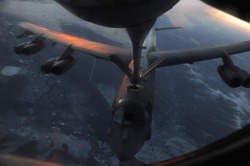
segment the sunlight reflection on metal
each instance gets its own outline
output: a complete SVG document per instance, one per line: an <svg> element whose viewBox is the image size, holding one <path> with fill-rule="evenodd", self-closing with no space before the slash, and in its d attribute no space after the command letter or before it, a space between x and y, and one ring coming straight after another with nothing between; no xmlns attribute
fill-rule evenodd
<svg viewBox="0 0 250 166"><path fill-rule="evenodd" d="M106 44L101 44L94 42L81 38L76 37L62 33L51 31L48 30L48 29L32 24L23 22L19 22L18 25L24 28L30 27L30 28L34 29L34 32L36 32L46 36L46 38L50 39L54 39L56 41L62 41L67 45L71 45L71 44L78 47L83 47L90 50L101 52L109 52L111 48L112 49L115 49L115 47L110 46L109 48Z"/></svg>
<svg viewBox="0 0 250 166"><path fill-rule="evenodd" d="M240 19L229 14L214 8L210 8L212 9L207 9L206 12L212 16L220 20L221 21L222 21L235 27L243 30L247 32L250 32L250 24L247 22Z"/></svg>
<svg viewBox="0 0 250 166"><path fill-rule="evenodd" d="M19 157L12 155L0 154L0 165L9 166L17 165L20 166L65 166L60 164L59 164L46 161L37 160L33 159Z"/></svg>
<svg viewBox="0 0 250 166"><path fill-rule="evenodd" d="M133 72L133 66L134 68L133 63L134 65L134 60L132 60L129 65L129 67Z"/></svg>

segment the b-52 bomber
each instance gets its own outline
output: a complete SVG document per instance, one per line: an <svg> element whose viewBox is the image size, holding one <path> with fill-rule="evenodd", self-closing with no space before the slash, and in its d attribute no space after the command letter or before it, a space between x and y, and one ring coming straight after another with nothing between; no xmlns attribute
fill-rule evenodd
<svg viewBox="0 0 250 166"><path fill-rule="evenodd" d="M246 88L250 88L250 75L245 71L234 65L230 57L232 55L245 52L250 51L250 41L207 47L176 50L160 51L156 51L156 31L160 30L175 29L180 27L154 27L155 22L158 17L172 8L179 0L54 0L81 19L100 25L114 28L125 28L132 42L132 50L125 49L80 38L49 30L45 28L26 22L21 22L17 24L26 30L16 37L21 38L34 34L39 36L32 41L20 44L14 48L16 54L32 55L43 49L46 45L45 40L51 40L55 44L60 44L68 48L60 57L50 59L40 67L42 71L47 74L52 73L58 75L62 74L69 70L74 64L77 61L73 55L74 51L79 51L86 54L112 62L118 66L125 74L122 82L113 103L110 115L110 124L108 130L108 135L112 138L115 152L119 160L123 162L127 161L133 157L143 145L145 141L150 139L151 135L151 127L153 110L155 85L155 69L159 67L164 67L188 63L190 64L201 61L222 58L223 64L217 67L218 72L224 82L232 88L242 86Z"/></svg>

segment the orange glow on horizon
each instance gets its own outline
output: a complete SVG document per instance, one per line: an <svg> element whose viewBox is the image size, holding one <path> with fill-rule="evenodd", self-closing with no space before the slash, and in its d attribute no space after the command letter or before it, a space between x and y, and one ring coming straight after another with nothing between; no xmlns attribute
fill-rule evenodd
<svg viewBox="0 0 250 166"><path fill-rule="evenodd" d="M2 164L6 163L7 165L11 165L28 166L63 166L63 165L55 163L44 161L43 161L32 159L19 157L11 155L3 154L4 155L0 155L0 160Z"/></svg>
<svg viewBox="0 0 250 166"><path fill-rule="evenodd" d="M163 166L173 164L178 162L189 158L195 156L195 154L193 153L191 153L189 154L175 158L165 161L163 161L159 163L150 165L151 166Z"/></svg>
<svg viewBox="0 0 250 166"><path fill-rule="evenodd" d="M236 28L238 28L247 32L250 32L250 25L249 23L238 18L224 12L217 9L211 8L212 9L207 9L206 12L212 16L220 20L221 21L222 21L235 27Z"/></svg>

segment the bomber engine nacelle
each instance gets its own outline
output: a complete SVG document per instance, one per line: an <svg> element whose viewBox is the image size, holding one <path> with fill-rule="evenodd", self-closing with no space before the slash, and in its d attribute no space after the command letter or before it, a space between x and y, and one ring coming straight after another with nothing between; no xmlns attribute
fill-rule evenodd
<svg viewBox="0 0 250 166"><path fill-rule="evenodd" d="M75 51L71 48L71 45L68 46L68 47L61 56L57 58L53 58L49 60L44 64L41 67L42 72L46 73L47 74L52 73L56 75L60 75L65 73L66 72L75 64L76 60L76 58L71 54Z"/></svg>
<svg viewBox="0 0 250 166"><path fill-rule="evenodd" d="M29 45L31 43L29 42L24 42L26 43L22 43L14 47L14 52L17 54L22 54L22 52L25 46Z"/></svg>
<svg viewBox="0 0 250 166"><path fill-rule="evenodd" d="M41 66L41 69L43 73L47 74L51 73L51 69L53 65L57 62L59 58L51 58L53 59L49 59L46 63Z"/></svg>
<svg viewBox="0 0 250 166"><path fill-rule="evenodd" d="M43 41L38 41L40 42L34 42L36 43L30 42L28 42L17 45L14 49L15 53L18 54L31 55L36 53L42 50L46 45L47 44Z"/></svg>
<svg viewBox="0 0 250 166"><path fill-rule="evenodd" d="M231 67L230 67L226 65L222 65L217 67L217 70L220 76L225 83L231 87L234 88L238 87L242 85L243 79L239 72L238 72Z"/></svg>
<svg viewBox="0 0 250 166"><path fill-rule="evenodd" d="M60 75L65 73L66 72L75 64L76 60L77 59L73 56L71 55L66 58L61 60L59 59L61 58L53 58L49 60L43 65L41 67L42 72L46 73L47 74L52 73L56 75Z"/></svg>
<svg viewBox="0 0 250 166"><path fill-rule="evenodd" d="M52 66L51 71L53 74L58 75L64 74L66 72L75 64L76 60L77 59L73 56L71 55L66 58L57 62Z"/></svg>
<svg viewBox="0 0 250 166"><path fill-rule="evenodd" d="M228 85L233 88L235 88L241 86L242 86L246 88L250 88L250 74L244 70L241 69L236 66L228 66L224 64L225 65L218 66L217 68L218 72L220 75L223 81Z"/></svg>
<svg viewBox="0 0 250 166"><path fill-rule="evenodd" d="M236 67L236 69L240 74L243 80L242 85L242 86L246 88L250 88L250 74L244 70L240 69L241 68Z"/></svg>

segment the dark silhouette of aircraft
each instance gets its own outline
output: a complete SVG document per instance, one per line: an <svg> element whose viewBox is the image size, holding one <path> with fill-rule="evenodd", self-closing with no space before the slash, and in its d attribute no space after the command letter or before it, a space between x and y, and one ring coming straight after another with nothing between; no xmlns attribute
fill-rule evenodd
<svg viewBox="0 0 250 166"><path fill-rule="evenodd" d="M248 125L237 131L215 142L200 149L182 156L171 159L166 161L162 161L154 164L150 164L150 166L200 166L223 165L227 165L231 166L232 165L249 166L250 162L249 154L250 150L250 125Z"/></svg>
<svg viewBox="0 0 250 166"><path fill-rule="evenodd" d="M250 125L247 125L238 131L224 138L193 152L168 160L152 164L145 164L139 161L127 162L126 164L120 163L120 166L162 166L200 166L223 165L227 165L231 166L232 165L249 166L250 162L249 154L250 148ZM32 159L23 158L15 156L10 155L0 154L0 165L14 165L35 166L33 165L40 166L65 166L61 164L57 164L49 162Z"/></svg>
<svg viewBox="0 0 250 166"><path fill-rule="evenodd" d="M47 29L30 23L22 22L17 24L26 30L23 34L16 36L22 38L36 33L39 36L32 41L18 45L14 49L17 54L31 55L36 53L44 48L46 39L54 42L54 44L60 44L67 47L63 55L49 60L41 66L41 70L47 74L52 73L58 75L62 74L69 70L75 63L75 57L72 55L74 51L79 51L92 56L113 62L125 73L124 78L118 91L113 103L110 115L110 125L108 129L108 135L112 138L116 154L119 160L123 162L127 161L133 157L143 145L145 141L150 139L154 99L155 81L155 69L159 67L163 67L187 63L191 64L196 62L218 58L222 58L223 64L218 67L218 72L225 83L233 88L241 86L248 88L250 87L250 75L245 71L234 65L230 57L232 55L244 52L250 51L250 41L207 47L177 50L160 51L156 51L156 31L160 30L175 29L180 27L153 27L157 17L169 10L179 1L177 0L83 0L55 0L60 4L79 17L85 20L101 25L111 27L125 27L134 47L132 50L117 47L95 42L56 32Z"/></svg>

